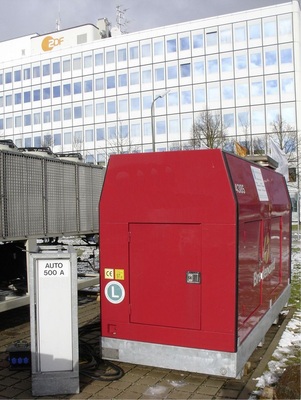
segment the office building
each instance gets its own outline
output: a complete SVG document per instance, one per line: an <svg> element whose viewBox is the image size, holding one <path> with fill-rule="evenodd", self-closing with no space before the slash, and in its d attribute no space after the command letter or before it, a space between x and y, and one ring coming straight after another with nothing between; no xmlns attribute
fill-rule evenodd
<svg viewBox="0 0 301 400"><path fill-rule="evenodd" d="M172 25L123 35L117 28L112 28L106 19L99 19L96 25L90 24L40 35L34 34L0 43L0 134L3 138L10 139L19 147L50 146L54 152L81 152L87 161L106 163L110 153L129 152L167 151L191 147L192 126L202 111L206 110L215 115L220 115L228 139L222 145L228 150L233 150L234 140L248 147L253 151L266 150L268 144L267 133L273 134L276 124L283 123L289 133L287 144L294 153L298 153L295 139L300 131L300 100L301 96L300 69L300 1L293 0L278 5Z"/></svg>

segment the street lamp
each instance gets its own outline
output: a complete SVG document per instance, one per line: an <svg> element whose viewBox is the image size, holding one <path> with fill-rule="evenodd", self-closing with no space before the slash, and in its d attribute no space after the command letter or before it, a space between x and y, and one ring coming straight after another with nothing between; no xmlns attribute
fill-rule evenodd
<svg viewBox="0 0 301 400"><path fill-rule="evenodd" d="M152 147L154 153L155 151L155 128L154 111L154 106L156 101L160 98L162 98L166 96L170 91L171 90L168 90L163 93L163 94L156 96L152 102L151 107L151 123L152 141Z"/></svg>

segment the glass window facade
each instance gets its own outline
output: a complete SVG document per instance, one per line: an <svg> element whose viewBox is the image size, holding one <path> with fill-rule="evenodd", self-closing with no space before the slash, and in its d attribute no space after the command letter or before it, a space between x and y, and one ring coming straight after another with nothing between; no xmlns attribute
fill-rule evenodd
<svg viewBox="0 0 301 400"><path fill-rule="evenodd" d="M193 121L201 110L210 110L221 114L229 135L236 135L239 127L247 126L250 133L263 134L271 130L270 124L277 115L285 116L292 126L296 126L296 91L295 87L296 45L293 40L294 25L291 12L279 12L279 15L254 14L249 20L241 20L241 14L229 16L225 25L221 19L216 20L219 24L200 28L200 24L188 23L177 33L177 27L170 28L167 35L144 32L141 39L123 35L115 40L115 45L105 39L82 44L70 54L68 49L62 51L60 55L44 54L40 61L34 58L32 64L26 58L26 65L0 64L0 133L18 136L23 129L26 134L25 144L42 143L49 134L54 150L67 151L88 149L97 161L100 146L107 155L118 151L118 145L131 147L134 142L136 151L152 151L152 121L155 127L157 148L179 148L179 143L189 143ZM152 105L154 113L151 117Z"/></svg>

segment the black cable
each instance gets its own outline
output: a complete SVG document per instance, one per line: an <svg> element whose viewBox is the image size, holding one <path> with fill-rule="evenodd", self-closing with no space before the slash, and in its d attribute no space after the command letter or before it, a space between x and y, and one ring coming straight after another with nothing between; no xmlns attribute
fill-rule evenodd
<svg viewBox="0 0 301 400"><path fill-rule="evenodd" d="M98 343L88 343L82 339L82 337L96 330L99 332L100 328L100 324L99 321L96 321L84 326L79 329L79 349L80 367L79 365L80 374L88 377L95 380L106 381L112 381L117 380L124 376L124 372L122 368L108 361L102 359L97 352Z"/></svg>

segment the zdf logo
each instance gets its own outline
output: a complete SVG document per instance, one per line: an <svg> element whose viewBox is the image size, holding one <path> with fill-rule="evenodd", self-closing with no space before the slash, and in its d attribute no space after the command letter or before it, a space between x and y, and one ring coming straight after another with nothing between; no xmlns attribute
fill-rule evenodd
<svg viewBox="0 0 301 400"><path fill-rule="evenodd" d="M43 40L41 46L44 52L45 51L50 51L56 46L57 46L61 45L64 40L64 38L63 37L59 38L54 38L51 36L46 36Z"/></svg>

